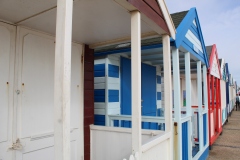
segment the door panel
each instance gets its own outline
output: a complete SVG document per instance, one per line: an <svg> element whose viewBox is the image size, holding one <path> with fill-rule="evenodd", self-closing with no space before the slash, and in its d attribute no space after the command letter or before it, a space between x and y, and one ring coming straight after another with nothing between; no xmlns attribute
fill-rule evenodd
<svg viewBox="0 0 240 160"><path fill-rule="evenodd" d="M15 43L15 39L16 27L0 22L0 76L1 74L0 83L0 116L0 160L4 160L11 159L12 153L12 151L7 149L11 146L12 142L12 127L13 99L13 88L14 80L13 82L14 66L14 59Z"/></svg>
<svg viewBox="0 0 240 160"><path fill-rule="evenodd" d="M156 67L141 63L141 88L142 108L142 115L149 116L156 116L156 103L157 99L156 94ZM121 114L126 115L131 115L131 60L123 57L121 59ZM148 129L152 128L150 129L156 128L156 124L146 123L142 123L143 128ZM128 122L124 122L122 123L124 127L131 127L131 123Z"/></svg>
<svg viewBox="0 0 240 160"><path fill-rule="evenodd" d="M18 52L19 60L18 81L18 86L20 93L18 97L17 117L17 138L19 138L23 149L18 150L16 156L17 160L43 159L50 160L54 159L54 91L54 71L55 49L55 41L53 37L40 33L22 28L18 28ZM72 70L71 79L72 77L71 86L71 127L70 125L71 133L71 160L80 159L83 153L81 152L83 145L81 139L83 125L82 127L80 117L83 106L81 100L80 90L82 89L81 71L82 71L81 59L82 51L82 46L78 44L73 44L72 49Z"/></svg>

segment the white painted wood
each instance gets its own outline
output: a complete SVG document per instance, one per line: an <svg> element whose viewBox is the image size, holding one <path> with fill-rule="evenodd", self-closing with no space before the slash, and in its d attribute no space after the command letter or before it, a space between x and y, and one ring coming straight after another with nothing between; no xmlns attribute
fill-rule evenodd
<svg viewBox="0 0 240 160"><path fill-rule="evenodd" d="M159 6L164 16L164 18L168 26L169 32L170 32L170 36L174 39L175 39L176 30L174 24L170 15L167 8L166 4L164 0L158 0Z"/></svg>
<svg viewBox="0 0 240 160"><path fill-rule="evenodd" d="M168 35L164 35L162 36L163 48L163 54L164 66L163 64L164 70L164 97L165 121L166 121L165 126L165 130L167 134L169 132L172 133L173 124L172 121L172 97L171 72L171 62L170 43L170 39ZM171 160L172 158L173 160L173 137L171 137L168 142L169 142L167 146L166 144L167 147L166 147L170 154L168 158Z"/></svg>
<svg viewBox="0 0 240 160"><path fill-rule="evenodd" d="M199 149L201 153L203 150L203 122L202 107L202 74L201 61L197 61L197 87L198 93L197 91L198 95L198 110L199 116L198 116L199 132Z"/></svg>
<svg viewBox="0 0 240 160"><path fill-rule="evenodd" d="M19 27L18 29L17 54L18 64L16 67L18 70L18 85L15 87L21 91L18 97L16 108L17 108L16 122L17 126L17 133L16 138L19 138L24 149L16 152L16 160L21 160L23 156L30 157L35 156L46 159L52 159L54 156L54 138L53 134L54 130L54 126L53 122L54 118L53 110L54 102L53 98L54 92L54 37ZM69 130L70 137L69 142L71 141L71 159L81 159L83 156L83 94L82 90L83 86L83 64L81 64L81 57L83 53L83 49L82 45L73 43L72 46L72 57L71 62L72 66L71 71L73 73L71 76L71 105L70 112L71 116ZM52 133L52 136L47 136L46 133ZM50 151L49 148L53 148Z"/></svg>
<svg viewBox="0 0 240 160"><path fill-rule="evenodd" d="M192 43L193 43L193 44L197 49L203 53L203 51L201 43L199 39L193 34L191 30L188 30L186 34L186 38Z"/></svg>
<svg viewBox="0 0 240 160"><path fill-rule="evenodd" d="M215 77L218 77L216 78L220 79L220 74L221 70L220 72L218 65L218 60L214 54L212 65L212 67L210 73L212 75Z"/></svg>
<svg viewBox="0 0 240 160"><path fill-rule="evenodd" d="M71 50L72 28L72 16L73 0L58 0L57 5L57 11L56 34L55 58L54 85L54 132L55 136L54 143L54 160L70 160L70 107L71 85Z"/></svg>
<svg viewBox="0 0 240 160"><path fill-rule="evenodd" d="M174 115L175 121L176 121L178 125L177 128L178 135L177 141L178 139L177 146L178 144L177 151L177 155L179 159L180 160L182 159L182 131L181 114L181 103L180 82L179 64L179 53L178 49L174 49L176 48L172 49L172 56L173 70L173 74L174 98Z"/></svg>
<svg viewBox="0 0 240 160"><path fill-rule="evenodd" d="M10 150L8 150L9 146L13 143L13 116L14 110L13 105L14 105L13 101L14 91L14 73L15 47L15 43L16 27L5 23L0 22L0 76L0 103L1 101L0 110L0 159L4 160L7 159L12 159L13 157L14 151Z"/></svg>
<svg viewBox="0 0 240 160"><path fill-rule="evenodd" d="M98 59L94 60L94 65L103 64L105 64L105 59Z"/></svg>
<svg viewBox="0 0 240 160"><path fill-rule="evenodd" d="M193 23L197 28L196 20L194 18Z"/></svg>
<svg viewBox="0 0 240 160"><path fill-rule="evenodd" d="M169 36L165 35L163 35L163 51L164 69L164 102L165 110L166 128L166 132L171 132L172 120L172 86L171 81L172 83L171 72L171 64L170 47L170 43Z"/></svg>
<svg viewBox="0 0 240 160"><path fill-rule="evenodd" d="M131 149L131 139L132 129L130 128L113 127L97 126L92 125L90 126L91 132L91 151L92 155L91 159L94 160L102 160L121 159L127 158L132 154ZM152 138L160 134L164 134L164 132L162 131L142 130L141 131L141 140L144 144L150 140ZM163 153L166 150L162 150ZM161 147L164 148L164 145ZM103 146L102 144L104 144L104 148Z"/></svg>
<svg viewBox="0 0 240 160"><path fill-rule="evenodd" d="M136 11L132 11L134 12L131 12L131 51L132 51L131 55L132 59L131 64L131 80L132 100L132 149L132 153L140 152L140 159L141 157L141 147L142 143L141 132L141 19L140 12Z"/></svg>
<svg viewBox="0 0 240 160"><path fill-rule="evenodd" d="M188 84L191 84L191 73L190 58L190 53L188 52L186 53L185 54L185 79L186 95L186 105L187 115L190 115L188 116L192 115L192 106L191 108L192 101L191 103L192 95L191 97L192 93L192 90L191 85Z"/></svg>

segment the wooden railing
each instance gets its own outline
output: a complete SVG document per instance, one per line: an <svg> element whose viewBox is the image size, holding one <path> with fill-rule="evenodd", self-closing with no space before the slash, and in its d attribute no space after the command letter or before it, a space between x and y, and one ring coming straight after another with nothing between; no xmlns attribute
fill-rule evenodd
<svg viewBox="0 0 240 160"><path fill-rule="evenodd" d="M121 127L122 121L127 121L131 122L132 120L132 116L130 115L109 115L109 123L111 127L114 127L114 125L119 127ZM146 116L142 116L142 122L144 122L157 123L159 127L158 126L159 130L164 130L165 126L164 127L165 123L165 119L164 117L160 117ZM117 122L117 125L116 124Z"/></svg>

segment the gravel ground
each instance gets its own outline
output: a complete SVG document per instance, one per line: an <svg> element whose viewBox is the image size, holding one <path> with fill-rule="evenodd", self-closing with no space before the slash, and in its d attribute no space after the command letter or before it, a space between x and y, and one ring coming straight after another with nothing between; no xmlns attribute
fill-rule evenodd
<svg viewBox="0 0 240 160"><path fill-rule="evenodd" d="M212 150L210 150L208 160L240 160L240 112L239 110L237 111L233 111L231 117L229 117L228 122L224 125L222 135L220 135L213 145L212 148Z"/></svg>

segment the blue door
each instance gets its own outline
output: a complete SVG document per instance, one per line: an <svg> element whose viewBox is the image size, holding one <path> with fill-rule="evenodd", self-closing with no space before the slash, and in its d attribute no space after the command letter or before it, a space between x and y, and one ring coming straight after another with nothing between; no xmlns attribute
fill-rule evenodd
<svg viewBox="0 0 240 160"><path fill-rule="evenodd" d="M156 67L141 63L141 85L142 91L141 89L142 107L142 115L149 116L156 116ZM121 57L121 114L126 115L131 115L131 60L126 58ZM143 128L148 129L153 129L157 128L157 125L153 123L143 123ZM123 122L122 125L124 127L131 127L131 123L129 122Z"/></svg>

